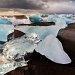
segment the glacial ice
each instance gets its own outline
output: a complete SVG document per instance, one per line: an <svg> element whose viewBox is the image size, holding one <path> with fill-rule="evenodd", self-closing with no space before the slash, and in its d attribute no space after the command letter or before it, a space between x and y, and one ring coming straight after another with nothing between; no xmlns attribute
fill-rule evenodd
<svg viewBox="0 0 75 75"><path fill-rule="evenodd" d="M31 29L33 30L31 33L27 33L27 34L23 36L9 41L10 42L5 43L5 45L3 49L3 55L7 61L7 62L5 60L3 61L7 63L4 64L0 64L0 74L4 74L12 70L13 70L18 67L26 66L27 64L25 60L24 59L24 55L27 53L32 53L34 49L41 54L44 55L49 59L56 63L65 64L67 64L71 62L71 59L69 57L64 51L60 42L54 35L50 34L48 34L44 35L46 31L44 31L43 35L41 34L41 36L40 35L40 34L36 33L36 30L33 34L33 32L34 31L33 28ZM13 59L16 59L17 57L17 59L21 58L23 59L18 62ZM40 37L44 36L43 37L41 42L38 41L42 39L38 38ZM44 28L46 27L42 27L42 29L38 30L43 32L43 28ZM38 44L35 42L39 42ZM0 56L1 58L2 56L2 55Z"/></svg>
<svg viewBox="0 0 75 75"><path fill-rule="evenodd" d="M55 25L56 26L53 25L51 26L34 26L30 27L27 31L27 33L33 33L34 32L38 34L40 39L42 40L47 36L50 34L54 35L56 37L58 33L58 32L62 27L61 28L58 24L57 26Z"/></svg>
<svg viewBox="0 0 75 75"><path fill-rule="evenodd" d="M43 41L39 43L35 50L41 54L44 55L49 59L56 63L62 64L66 64L71 63L71 59L70 58L67 54L63 49L62 45L58 39L54 36L52 35L48 35Z"/></svg>
<svg viewBox="0 0 75 75"><path fill-rule="evenodd" d="M67 19L55 17L52 14L51 18L50 15L48 18L49 22L53 21L57 24L56 25L46 26L17 26L17 28L14 28L21 31L27 34L23 36L9 41L10 42L5 43L4 50L3 49L3 54L7 61L7 63L3 64L0 65L0 74L4 74L12 70L13 70L18 67L25 66L27 65L25 60L24 59L18 62L17 62L14 60L17 53L19 55L18 58L18 60L20 56L22 59L27 52L28 52L32 53L30 52L33 52L34 49L41 54L46 56L47 58L56 63L62 64L66 64L71 63L71 60L67 53L64 51L61 43L56 37L58 33L58 31L62 28L64 28L68 25L66 24L73 22ZM7 40L7 35L11 33L12 31L13 33L13 26L10 27L9 25L7 26L0 25L0 33L1 31L0 35L3 35L0 38L1 41L7 41L6 38ZM43 40L40 42L38 41ZM1 54L0 58L2 56ZM15 67L14 65L15 63ZM35 34L37 35L34 35ZM1 38L2 37L4 38Z"/></svg>
<svg viewBox="0 0 75 75"><path fill-rule="evenodd" d="M14 33L14 26L12 25L0 25L0 41L7 41L7 38L8 34L12 33L13 31Z"/></svg>
<svg viewBox="0 0 75 75"><path fill-rule="evenodd" d="M11 40L9 42L5 43L5 45L3 49L3 53L1 54L4 54L0 56L0 58L2 58L0 61L1 62L3 62L3 64L0 64L0 75L3 74L4 74L12 70L13 70L18 67L26 66L28 64L26 62L28 61L25 61L24 56L27 52L31 52L31 54L36 47L37 46L36 41L39 42L39 39L37 39L37 34L35 33L30 34L32 35L27 35L29 34L22 36L22 37ZM21 60L17 61L14 59L20 59L21 57Z"/></svg>
<svg viewBox="0 0 75 75"><path fill-rule="evenodd" d="M47 21L50 22L55 22L56 25L67 25L71 23L74 23L75 21L71 18L73 18L73 15L72 14L64 15L66 14L62 14L58 15L57 14L53 15L48 15Z"/></svg>

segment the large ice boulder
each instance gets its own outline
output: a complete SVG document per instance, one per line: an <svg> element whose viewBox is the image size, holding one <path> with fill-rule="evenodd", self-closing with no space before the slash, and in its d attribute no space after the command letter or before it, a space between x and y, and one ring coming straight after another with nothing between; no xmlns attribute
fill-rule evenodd
<svg viewBox="0 0 75 75"><path fill-rule="evenodd" d="M67 54L63 49L61 42L54 36L52 35L50 35L46 37L43 41L39 43L35 50L41 54L44 55L49 59L56 63L63 64L67 64L71 63L71 59L70 58Z"/></svg>
<svg viewBox="0 0 75 75"><path fill-rule="evenodd" d="M43 21L43 19L41 17L37 16L32 16L30 17L29 17L31 22L34 23L44 22Z"/></svg>

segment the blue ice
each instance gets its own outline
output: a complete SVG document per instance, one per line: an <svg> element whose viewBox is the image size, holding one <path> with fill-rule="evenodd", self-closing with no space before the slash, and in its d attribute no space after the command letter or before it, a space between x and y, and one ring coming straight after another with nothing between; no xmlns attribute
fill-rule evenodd
<svg viewBox="0 0 75 75"><path fill-rule="evenodd" d="M4 19L0 18L0 24L4 24L11 25L13 23L8 20L3 18Z"/></svg>
<svg viewBox="0 0 75 75"><path fill-rule="evenodd" d="M30 27L27 31L27 33L34 33L34 32L38 34L40 39L42 40L43 39L50 34L55 35L53 36L57 36L57 34L60 29L60 27L58 26L34 26Z"/></svg>
<svg viewBox="0 0 75 75"><path fill-rule="evenodd" d="M12 25L0 25L0 41L7 41L7 38L8 34L12 33L13 31L14 33L14 26Z"/></svg>

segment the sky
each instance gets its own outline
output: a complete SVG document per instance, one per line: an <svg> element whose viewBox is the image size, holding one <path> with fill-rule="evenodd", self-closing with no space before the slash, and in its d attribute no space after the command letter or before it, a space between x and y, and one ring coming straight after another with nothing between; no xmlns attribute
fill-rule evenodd
<svg viewBox="0 0 75 75"><path fill-rule="evenodd" d="M43 12L50 13L75 13L75 0L0 0L0 7L3 8L20 8L25 9L38 10L42 10Z"/></svg>

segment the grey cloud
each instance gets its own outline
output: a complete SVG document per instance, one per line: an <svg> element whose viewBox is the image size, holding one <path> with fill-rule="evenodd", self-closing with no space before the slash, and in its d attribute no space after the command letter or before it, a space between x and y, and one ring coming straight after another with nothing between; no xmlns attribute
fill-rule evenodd
<svg viewBox="0 0 75 75"><path fill-rule="evenodd" d="M33 0L29 1L30 0L0 0L0 7L3 8L17 8L30 9L41 9L41 5L42 6L39 2L39 5L37 5L36 1L35 4ZM31 3L31 1L32 1L32 2Z"/></svg>
<svg viewBox="0 0 75 75"><path fill-rule="evenodd" d="M28 9L32 9L30 10L34 9L34 10L38 9L39 11L39 9L45 11L47 6L48 6L47 3L51 3L51 5L53 4L50 2L54 2L52 3L56 2L58 2L56 3L60 2L59 5L61 2L61 6L62 5L61 1L62 2L68 1L66 2L71 1L75 1L75 0L0 0L0 7L3 8L17 8ZM66 12L66 8L65 10L62 12ZM48 13L50 10L47 10ZM71 10L68 11L73 12ZM56 12L58 12L57 9ZM50 7L49 6L49 8L50 8ZM53 9L54 9L54 8L53 7ZM61 12L61 11L60 10L60 12Z"/></svg>
<svg viewBox="0 0 75 75"><path fill-rule="evenodd" d="M70 0L0 0L0 7L3 8L17 8L30 9L41 9L45 6L43 5L46 5L46 2L54 1L52 2L61 1L72 1Z"/></svg>

